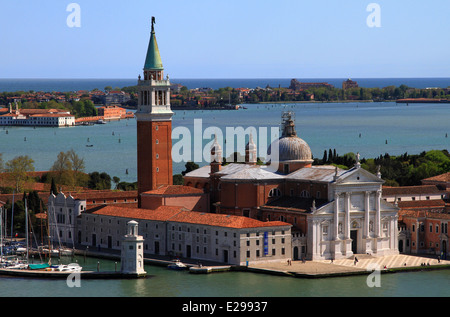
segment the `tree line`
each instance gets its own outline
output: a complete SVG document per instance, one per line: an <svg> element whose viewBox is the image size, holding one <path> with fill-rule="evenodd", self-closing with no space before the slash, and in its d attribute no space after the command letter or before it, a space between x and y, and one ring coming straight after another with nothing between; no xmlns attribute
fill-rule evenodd
<svg viewBox="0 0 450 317"><path fill-rule="evenodd" d="M98 116L98 111L94 104L92 100L88 99L75 100L60 102L54 99L51 100L41 102L33 101L29 101L25 100L18 102L18 106L19 110L22 109L57 109L69 111L72 114L77 118L81 117ZM10 94L15 94L19 93L20 98L20 92L15 93L0 93L0 104L6 104L7 98ZM68 96L65 97L68 98Z"/></svg>
<svg viewBox="0 0 450 317"><path fill-rule="evenodd" d="M251 91L241 102L251 103L268 102L306 101L314 100L317 101L354 101L358 100L365 101L393 101L406 98L420 98L443 99L450 99L450 89L446 88L424 89L412 88L405 85L400 85L399 87L393 86L389 86L381 88L370 88L360 87L344 89L333 87L313 87L303 90L299 90L294 92L286 88L269 88Z"/></svg>
<svg viewBox="0 0 450 317"><path fill-rule="evenodd" d="M28 185L37 182L51 184L52 192L56 195L62 186L72 191L80 190L84 188L95 190L111 189L112 184L112 180L111 176L104 172L95 171L90 173L85 173L85 166L84 159L78 156L73 149L66 152L60 152L53 164L48 172L31 178L29 173L35 171L33 159L27 155L18 156L6 162L3 161L2 155L0 152L0 193L10 193L14 192L19 193L26 191Z"/></svg>
<svg viewBox="0 0 450 317"><path fill-rule="evenodd" d="M360 161L361 167L376 175L379 169L386 186L410 186L421 185L421 180L431 177L450 172L450 156L449 151L445 150L438 150L424 151L419 154L411 154L405 153L401 155L393 156L386 153L375 158L362 158ZM324 152L322 159L315 159L314 165L320 165L329 164L337 166L344 169L352 168L356 162L356 156L353 152L342 155L337 154L335 148L333 151L330 149Z"/></svg>

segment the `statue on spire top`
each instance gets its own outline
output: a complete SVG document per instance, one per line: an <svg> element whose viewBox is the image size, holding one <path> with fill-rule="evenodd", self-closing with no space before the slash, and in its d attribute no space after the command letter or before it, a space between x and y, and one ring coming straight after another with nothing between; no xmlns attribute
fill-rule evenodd
<svg viewBox="0 0 450 317"><path fill-rule="evenodd" d="M156 22L155 18L156 17L152 16L151 23L151 31L154 32L154 25Z"/></svg>

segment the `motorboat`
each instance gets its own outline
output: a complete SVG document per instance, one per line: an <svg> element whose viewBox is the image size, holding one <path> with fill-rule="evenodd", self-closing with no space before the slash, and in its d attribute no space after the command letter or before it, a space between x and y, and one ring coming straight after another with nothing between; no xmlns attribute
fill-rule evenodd
<svg viewBox="0 0 450 317"><path fill-rule="evenodd" d="M22 254L26 253L27 249L27 248L19 246L20 247L17 247L15 251L16 251L16 254Z"/></svg>
<svg viewBox="0 0 450 317"><path fill-rule="evenodd" d="M18 269L23 270L28 268L28 264L24 263L16 262L18 263L10 263L5 266L5 268L10 269Z"/></svg>
<svg viewBox="0 0 450 317"><path fill-rule="evenodd" d="M66 272L81 272L82 268L78 263L72 263L65 265L65 264L53 266L52 267L55 271Z"/></svg>
<svg viewBox="0 0 450 317"><path fill-rule="evenodd" d="M188 268L188 266L183 263L179 260L178 259L173 262L173 263L168 265L168 268L174 270L184 270Z"/></svg>

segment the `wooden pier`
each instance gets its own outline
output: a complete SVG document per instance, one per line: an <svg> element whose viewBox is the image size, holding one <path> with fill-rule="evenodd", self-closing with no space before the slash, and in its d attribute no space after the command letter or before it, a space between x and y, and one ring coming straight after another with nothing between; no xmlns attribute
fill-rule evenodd
<svg viewBox="0 0 450 317"><path fill-rule="evenodd" d="M200 274L205 274L217 272L227 272L232 270L232 266L193 266L189 267L189 273Z"/></svg>

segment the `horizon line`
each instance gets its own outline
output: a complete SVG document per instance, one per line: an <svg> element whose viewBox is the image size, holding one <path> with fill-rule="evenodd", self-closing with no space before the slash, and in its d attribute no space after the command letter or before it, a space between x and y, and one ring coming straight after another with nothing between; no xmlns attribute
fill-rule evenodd
<svg viewBox="0 0 450 317"><path fill-rule="evenodd" d="M173 77L173 79L182 79L203 80L207 79L208 80L220 79L221 80L244 80L253 79L257 80L272 79L341 79L345 78L350 79L423 79L427 78L434 79L450 79L450 77L443 77L439 76L435 77L429 76L431 77L352 77L344 76L342 77ZM89 79L108 80L112 79L129 80L133 80L136 78L124 77L0 77L0 80L19 79L31 80L52 79L59 79L57 80L65 79L69 80L76 79Z"/></svg>

